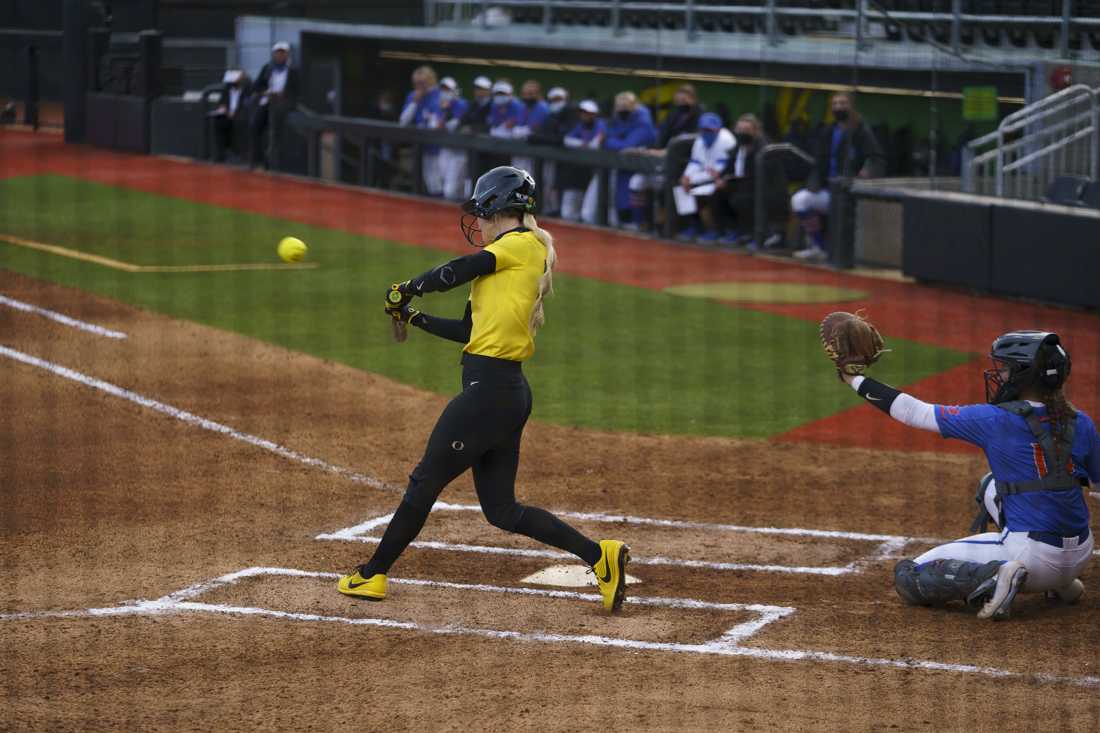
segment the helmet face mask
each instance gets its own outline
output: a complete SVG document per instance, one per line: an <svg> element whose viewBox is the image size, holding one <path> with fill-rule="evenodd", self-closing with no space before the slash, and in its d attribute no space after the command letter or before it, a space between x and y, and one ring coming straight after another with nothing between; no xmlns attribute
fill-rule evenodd
<svg viewBox="0 0 1100 733"><path fill-rule="evenodd" d="M492 218L498 214L506 212L514 212L517 217L521 217L526 213L534 213L536 206L535 181L527 171L510 166L500 166L487 172L477 179L472 196L461 207L463 214L460 219L460 228L468 243L476 247L485 246L486 242L474 240L474 235L481 232L480 220Z"/></svg>
<svg viewBox="0 0 1100 733"><path fill-rule="evenodd" d="M991 405L1020 399L1024 391L1030 388L1037 388L1050 390L1060 388L1069 376L1071 365L1069 356L1061 345L1059 336L1055 333L1040 331L1014 331L1002 335L994 341L990 354L993 368L984 372L986 399Z"/></svg>

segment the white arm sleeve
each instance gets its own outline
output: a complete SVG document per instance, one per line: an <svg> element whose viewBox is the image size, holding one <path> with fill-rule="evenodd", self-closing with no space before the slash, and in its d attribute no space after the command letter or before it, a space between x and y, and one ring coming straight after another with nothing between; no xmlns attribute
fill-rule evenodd
<svg viewBox="0 0 1100 733"><path fill-rule="evenodd" d="M939 433L940 429L935 417L935 406L917 399L905 393L900 393L891 405L890 410L890 416L896 420L908 426L933 432ZM849 384L857 392L864 379L864 376L855 376Z"/></svg>

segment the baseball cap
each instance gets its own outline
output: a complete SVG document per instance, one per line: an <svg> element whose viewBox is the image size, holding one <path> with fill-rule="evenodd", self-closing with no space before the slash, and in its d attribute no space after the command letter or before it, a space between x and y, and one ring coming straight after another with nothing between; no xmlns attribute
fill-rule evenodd
<svg viewBox="0 0 1100 733"><path fill-rule="evenodd" d="M502 94L513 95L513 87L509 82L501 80L496 82L492 85L492 94Z"/></svg>
<svg viewBox="0 0 1100 733"><path fill-rule="evenodd" d="M722 122L720 117L714 113L704 113L699 120L699 129L708 130L718 130L722 128Z"/></svg>
<svg viewBox="0 0 1100 733"><path fill-rule="evenodd" d="M474 87L482 89L490 89L492 86L492 82L488 77L484 76L479 76L474 79L473 84Z"/></svg>
<svg viewBox="0 0 1100 733"><path fill-rule="evenodd" d="M592 114L599 114L599 108L596 102L590 99L586 99L580 103L579 108L581 111Z"/></svg>
<svg viewBox="0 0 1100 733"><path fill-rule="evenodd" d="M561 98L562 99L567 98L568 95L565 89L561 87L552 87L547 94L547 100L557 99Z"/></svg>
<svg viewBox="0 0 1100 733"><path fill-rule="evenodd" d="M457 90L457 83L453 78L448 76L443 78L439 83L440 87L453 91Z"/></svg>
<svg viewBox="0 0 1100 733"><path fill-rule="evenodd" d="M272 52L281 51L290 52L290 44L285 41L281 41L275 43L272 47Z"/></svg>

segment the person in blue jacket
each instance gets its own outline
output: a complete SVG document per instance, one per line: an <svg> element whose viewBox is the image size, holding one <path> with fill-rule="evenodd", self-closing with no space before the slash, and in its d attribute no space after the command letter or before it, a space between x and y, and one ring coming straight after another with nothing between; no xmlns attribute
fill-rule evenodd
<svg viewBox="0 0 1100 733"><path fill-rule="evenodd" d="M653 145L657 138L657 130L647 107L639 103L635 94L629 91L624 91L615 96L614 114L608 126L606 137L603 144L605 149L616 151L623 151L635 148L643 148ZM614 177L614 205L618 213L620 223L632 221L631 216L629 181L632 174L630 171L616 171Z"/></svg>
<svg viewBox="0 0 1100 733"><path fill-rule="evenodd" d="M412 78L413 88L407 95L399 117L399 125L425 129L437 127L440 114L440 93L436 72L430 66L422 66L413 71ZM439 171L439 147L425 147L422 157L422 180L428 194L437 196L442 194L442 177Z"/></svg>
<svg viewBox="0 0 1100 733"><path fill-rule="evenodd" d="M508 139L512 139L514 135L513 130L527 118L528 114L525 105L513 96L514 91L511 83L505 79L499 79L492 86L492 99L490 108L486 119L490 136ZM482 163L488 167L497 167L511 164L511 157L506 155L502 156L482 155Z"/></svg>

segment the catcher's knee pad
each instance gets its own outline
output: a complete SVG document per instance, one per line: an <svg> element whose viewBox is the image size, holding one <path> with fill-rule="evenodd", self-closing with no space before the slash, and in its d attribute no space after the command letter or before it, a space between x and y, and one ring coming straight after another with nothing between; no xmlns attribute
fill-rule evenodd
<svg viewBox="0 0 1100 733"><path fill-rule="evenodd" d="M941 605L954 600L961 600L974 605L991 592L996 583L996 575L1002 561L992 561L984 564L957 560L936 560L917 565L913 560L901 560L895 567L895 588L901 598L911 605Z"/></svg>
<svg viewBox="0 0 1100 733"><path fill-rule="evenodd" d="M510 532L515 532L523 512L523 506L513 501L511 504L498 504L489 506L483 505L482 508L484 515L491 525L500 529Z"/></svg>

